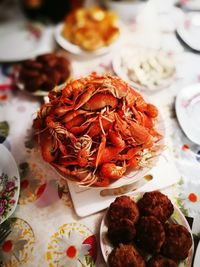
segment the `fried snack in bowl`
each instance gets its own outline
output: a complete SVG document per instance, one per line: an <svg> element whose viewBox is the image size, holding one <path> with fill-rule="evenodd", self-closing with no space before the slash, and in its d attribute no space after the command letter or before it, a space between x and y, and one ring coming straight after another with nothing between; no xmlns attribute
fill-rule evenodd
<svg viewBox="0 0 200 267"><path fill-rule="evenodd" d="M160 152L162 136L157 130L157 125L158 109L153 105L146 102L142 96L125 82L116 76L106 75L98 75L94 73L89 76L68 82L61 90L52 90L49 94L49 103L42 105L33 123L39 146L44 160L48 162L61 174L63 179L70 179L82 186L105 187L110 186L122 178L123 184L128 184L135 181L137 172L152 167L152 159L156 159Z"/></svg>
<svg viewBox="0 0 200 267"><path fill-rule="evenodd" d="M80 8L71 12L66 18L64 24L62 31L62 36L72 43L87 51L94 51L98 49L109 45L115 41L119 36L119 29L117 21L117 16L111 11L106 11L101 8L97 6L93 6L88 8Z"/></svg>

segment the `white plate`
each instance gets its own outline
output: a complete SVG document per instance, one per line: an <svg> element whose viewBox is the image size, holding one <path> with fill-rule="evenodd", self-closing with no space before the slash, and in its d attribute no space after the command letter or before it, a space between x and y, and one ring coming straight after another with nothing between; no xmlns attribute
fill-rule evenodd
<svg viewBox="0 0 200 267"><path fill-rule="evenodd" d="M145 7L145 3L143 3L139 0L131 1L121 1L105 0L103 1L107 9L109 9L115 12L120 18L121 19L127 21L133 20L143 9Z"/></svg>
<svg viewBox="0 0 200 267"><path fill-rule="evenodd" d="M82 49L77 45L74 44L70 42L65 38L63 37L61 33L64 25L64 23L61 23L57 25L55 29L55 38L58 44L64 49L73 54L81 56L95 56L102 55L111 51L118 43L119 37L118 38L116 41L111 44L111 45L100 48L94 51L87 51Z"/></svg>
<svg viewBox="0 0 200 267"><path fill-rule="evenodd" d="M183 8L188 10L195 11L200 11L200 1L198 0L191 0L187 1L182 1L183 3L181 5Z"/></svg>
<svg viewBox="0 0 200 267"><path fill-rule="evenodd" d="M174 79L176 70L175 65L172 58L170 60L168 55L164 52L159 51L152 49L144 47L137 47L133 45L126 45L126 46L123 50L119 51L113 59L112 63L114 71L119 77L126 81L135 88L141 91L151 92L166 88L167 87L171 84ZM149 80L148 84L144 84L140 78L140 82L136 82L132 79L128 73L128 68L132 67L133 70L136 66L138 70L139 71L137 76L142 74L141 73L141 72L138 68L140 67L139 63L143 62L144 63L147 59L149 62L151 57L155 57L160 54L162 57L166 59L170 65L172 72L170 76L166 78L162 78L158 80L159 84L155 85ZM146 72L145 77L143 75L143 79L148 77L151 78L151 76L147 76L151 73L147 71ZM135 58L136 59L135 63L133 60L131 60Z"/></svg>
<svg viewBox="0 0 200 267"><path fill-rule="evenodd" d="M177 28L176 30L180 38L190 47L195 50L200 51L200 13L198 12L190 12L185 14L184 18Z"/></svg>
<svg viewBox="0 0 200 267"><path fill-rule="evenodd" d="M48 262L48 266L65 266L88 267L97 266L95 263L96 259L97 249L97 243L96 238L89 228L84 225L77 222L70 223L65 223L52 235L48 244L47 250L45 254L47 262ZM76 246L78 257L70 259L66 257L66 247L70 246L69 244L73 244L71 246ZM83 246L88 245L88 249L84 249ZM87 254L87 259L86 257Z"/></svg>
<svg viewBox="0 0 200 267"><path fill-rule="evenodd" d="M108 257L111 252L113 249L114 248L107 237L107 233L108 229L106 221L106 214L108 213L105 213L105 214L103 217L100 228L100 245L103 257L106 263L107 263ZM182 225L186 227L191 234L192 236L192 233L189 225L187 221L184 216L180 210L180 209L175 206L174 207L174 212L170 218L170 222L176 223ZM181 262L180 262L178 266L181 267L191 267L193 252L194 245L192 245L192 247L190 250L188 258ZM137 196L136 200L136 202L138 198Z"/></svg>
<svg viewBox="0 0 200 267"><path fill-rule="evenodd" d="M28 22L22 21L17 22L1 24L0 31L0 61L5 62L19 61L28 59L36 56L40 54L52 51L53 47L53 40L52 33L50 29L46 29L40 24L35 24Z"/></svg>
<svg viewBox="0 0 200 267"><path fill-rule="evenodd" d="M182 89L178 95L177 94L175 106L177 117L181 127L188 138L195 143L199 145L200 145L200 115L199 117L200 111L200 83L196 84L190 85Z"/></svg>
<svg viewBox="0 0 200 267"><path fill-rule="evenodd" d="M7 174L8 178L8 181L14 181L16 189L15 188L14 195L11 197L9 197L9 201L13 200L13 203L10 204L7 214L0 215L0 223L1 223L7 219L9 217L10 217L15 210L18 201L20 188L20 178L18 170L17 165L12 155L4 145L0 144L0 173L2 176L2 173ZM1 193L5 194L5 190L1 185L0 192ZM2 199L3 199L2 195L1 198ZM15 180L14 178L15 176Z"/></svg>
<svg viewBox="0 0 200 267"><path fill-rule="evenodd" d="M194 261L194 267L199 267L200 265L200 243L199 241L196 251Z"/></svg>

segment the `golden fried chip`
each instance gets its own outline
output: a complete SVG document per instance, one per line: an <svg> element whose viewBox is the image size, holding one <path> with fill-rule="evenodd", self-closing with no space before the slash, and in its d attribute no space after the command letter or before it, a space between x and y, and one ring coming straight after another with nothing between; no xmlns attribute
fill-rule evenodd
<svg viewBox="0 0 200 267"><path fill-rule="evenodd" d="M97 6L86 8L80 8L72 12L66 17L62 32L63 37L70 41L72 43L79 46L83 49L92 51L101 48L101 47L109 45L117 39L119 35L119 29L117 25L117 17L114 12L110 11L106 11L101 8Z"/></svg>

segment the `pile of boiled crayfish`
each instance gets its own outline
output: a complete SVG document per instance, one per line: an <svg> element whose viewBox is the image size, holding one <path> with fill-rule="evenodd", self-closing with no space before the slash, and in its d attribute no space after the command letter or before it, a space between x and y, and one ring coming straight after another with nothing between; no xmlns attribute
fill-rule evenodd
<svg viewBox="0 0 200 267"><path fill-rule="evenodd" d="M128 84L116 76L106 75L98 75L93 73L89 76L70 81L62 90L52 90L49 94L49 102L42 105L34 120L33 125L40 149L44 160L49 163L66 176L84 186L107 186L124 175L131 170L136 170L144 167L150 157L152 158L157 148L157 143L163 137L160 133L156 131L155 126L158 115L158 109L153 105L145 102L142 96Z"/></svg>

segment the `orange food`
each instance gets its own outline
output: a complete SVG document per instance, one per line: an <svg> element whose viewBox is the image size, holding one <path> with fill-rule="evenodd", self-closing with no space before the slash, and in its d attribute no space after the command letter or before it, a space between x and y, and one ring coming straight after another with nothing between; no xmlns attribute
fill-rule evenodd
<svg viewBox="0 0 200 267"><path fill-rule="evenodd" d="M117 25L117 18L115 14L110 11L106 11L99 7L95 6L87 8L80 8L72 12L66 17L62 33L63 36L72 43L81 47L82 49L91 51L108 45L114 41L119 35L119 29Z"/></svg>
<svg viewBox="0 0 200 267"><path fill-rule="evenodd" d="M125 175L127 171L140 169L148 166L148 160L158 153L160 146L156 143L163 137L155 130L156 114L156 107L152 106L151 110L155 111L149 117L147 108L149 107L141 95L126 83L117 77L108 75L97 75L93 72L90 76L69 82L61 91L51 91L49 94L50 102L41 107L33 123L43 158L63 174L83 185L106 186ZM151 123L146 123L149 119Z"/></svg>

